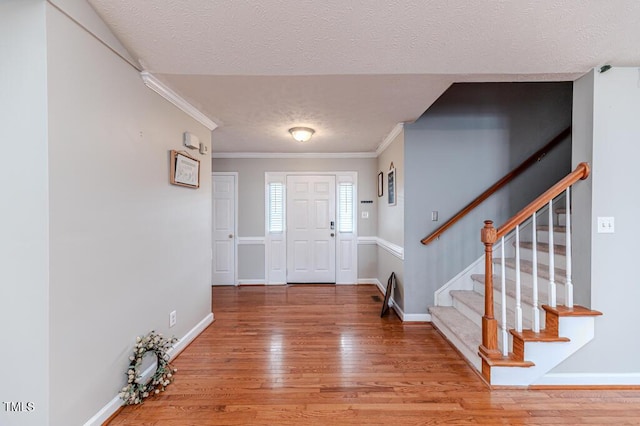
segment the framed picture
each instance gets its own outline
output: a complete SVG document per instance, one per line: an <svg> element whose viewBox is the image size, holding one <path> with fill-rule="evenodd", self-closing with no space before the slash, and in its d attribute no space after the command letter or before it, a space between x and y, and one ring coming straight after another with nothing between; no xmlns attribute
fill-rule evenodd
<svg viewBox="0 0 640 426"><path fill-rule="evenodd" d="M170 167L170 183L176 185L194 188L199 188L199 183L200 161L191 157L185 153L171 150Z"/></svg>
<svg viewBox="0 0 640 426"><path fill-rule="evenodd" d="M377 192L378 197L382 197L383 195L383 188L384 174L381 170L378 175Z"/></svg>
<svg viewBox="0 0 640 426"><path fill-rule="evenodd" d="M396 171L395 166L394 168L392 163L392 166L389 171L388 174L388 204L391 205L396 205L396 193L395 189Z"/></svg>

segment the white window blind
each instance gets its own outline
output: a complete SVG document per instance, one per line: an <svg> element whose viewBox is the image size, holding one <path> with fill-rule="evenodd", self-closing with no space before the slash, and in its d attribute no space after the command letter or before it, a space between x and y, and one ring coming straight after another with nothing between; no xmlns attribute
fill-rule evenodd
<svg viewBox="0 0 640 426"><path fill-rule="evenodd" d="M354 233L353 191L353 183L341 183L339 186L338 196L339 214L338 228L341 233Z"/></svg>
<svg viewBox="0 0 640 426"><path fill-rule="evenodd" d="M269 183L269 233L279 233L283 232L284 226L284 187L283 183Z"/></svg>

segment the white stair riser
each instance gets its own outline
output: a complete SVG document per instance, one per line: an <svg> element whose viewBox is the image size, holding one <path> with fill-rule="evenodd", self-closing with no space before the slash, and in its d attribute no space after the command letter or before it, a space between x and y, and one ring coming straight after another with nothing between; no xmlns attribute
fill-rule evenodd
<svg viewBox="0 0 640 426"><path fill-rule="evenodd" d="M556 224L556 225L561 226L566 226L566 214L564 213L560 213L562 214L556 214L556 220L555 218Z"/></svg>
<svg viewBox="0 0 640 426"><path fill-rule="evenodd" d="M566 268L566 256L562 254L554 253L555 268ZM549 261L550 257L548 252L537 250L537 257L538 263L541 263L545 265L549 265ZM533 250L528 248L521 248L520 253L521 259L533 261Z"/></svg>
<svg viewBox="0 0 640 426"><path fill-rule="evenodd" d="M554 244L559 245L566 245L566 232L554 231ZM537 237L539 242L548 243L549 241L549 231L538 230Z"/></svg>
<svg viewBox="0 0 640 426"><path fill-rule="evenodd" d="M507 324L508 328L515 328L515 316L516 302L514 297L507 295L506 299L507 303ZM525 328L531 328L531 324L533 323L533 306L529 303L521 300L521 307L523 315L523 324ZM501 292L494 288L494 316L500 323L501 319ZM545 295L539 298L540 321L541 328L544 328L545 320L545 311L540 306L549 302ZM467 317L481 326L481 320L482 314L473 313L479 316L475 318L462 311L461 312ZM482 289L482 295L484 295L484 289ZM454 298L454 308L456 302ZM479 289L475 291L480 293ZM458 301L460 305L464 304ZM478 282L474 284L480 285Z"/></svg>
<svg viewBox="0 0 640 426"><path fill-rule="evenodd" d="M531 361L536 365L528 368L506 367L495 367L491 369L491 385L524 386L533 384L553 368L594 338L594 317L560 317L559 322L559 335L569 338L570 342L556 342L552 343L536 342L525 342L525 355L527 360Z"/></svg>
<svg viewBox="0 0 640 426"><path fill-rule="evenodd" d="M527 286L531 287L533 283L533 275L528 273L522 272L521 275L521 282L523 286ZM549 287L549 280L541 276L538 276L538 288L545 292L546 292ZM506 268L506 278L515 281L516 279L516 270L512 268ZM559 276L556 273L555 280L556 286L563 286L567 276ZM497 268L496 269L494 265L494 269L497 273L499 271L499 267ZM549 267L546 267L547 272ZM540 274L540 267L539 272ZM495 281L494 284L495 287Z"/></svg>

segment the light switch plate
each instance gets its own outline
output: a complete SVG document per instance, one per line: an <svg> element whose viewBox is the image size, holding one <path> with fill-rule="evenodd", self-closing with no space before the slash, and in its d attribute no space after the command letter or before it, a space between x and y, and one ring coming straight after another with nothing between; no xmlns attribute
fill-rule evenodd
<svg viewBox="0 0 640 426"><path fill-rule="evenodd" d="M367 211L362 211L361 213L361 217L364 219L368 219L369 217L369 212Z"/></svg>
<svg viewBox="0 0 640 426"><path fill-rule="evenodd" d="M614 217L597 217L597 232L600 233L613 233L615 232L614 221Z"/></svg>

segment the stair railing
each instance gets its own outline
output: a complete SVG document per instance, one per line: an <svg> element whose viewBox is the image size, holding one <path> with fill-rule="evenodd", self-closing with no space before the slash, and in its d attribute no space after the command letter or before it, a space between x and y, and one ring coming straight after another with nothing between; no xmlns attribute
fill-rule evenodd
<svg viewBox="0 0 640 426"><path fill-rule="evenodd" d="M516 252L515 256L516 286L515 331L522 332L523 322L521 305L520 238L520 231L523 223L531 218L533 232L532 243L532 261L533 293L532 332L540 333L540 312L538 299L537 228L537 219L538 211L549 205L549 305L555 308L557 301L556 294L554 250L553 237L554 228L553 217L553 199L566 192L565 228L566 236L566 258L565 307L573 308L573 287L571 277L571 217L570 212L571 186L580 180L586 179L591 172L588 163L580 163L573 171L496 229L491 220L486 220L481 231L481 240L485 247L485 313L482 319L482 344L479 349L481 356L486 359L500 359L508 356L507 306L506 300L505 253L504 255L505 237L514 231ZM501 299L500 332L502 339L502 349L498 349L498 322L494 316L493 251L494 245L501 240Z"/></svg>
<svg viewBox="0 0 640 426"><path fill-rule="evenodd" d="M571 125L556 136L544 146L529 157L518 166L505 175L472 201L436 230L421 240L422 245L426 245L435 240L442 234L492 195L537 162L541 161L543 157L547 155L550 151L568 137L571 133Z"/></svg>

